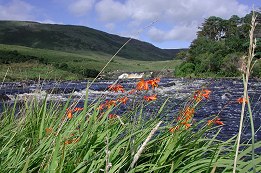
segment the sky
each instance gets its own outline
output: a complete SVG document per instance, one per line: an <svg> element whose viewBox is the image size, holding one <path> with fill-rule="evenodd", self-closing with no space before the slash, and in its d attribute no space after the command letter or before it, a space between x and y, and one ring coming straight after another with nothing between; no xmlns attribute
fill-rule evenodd
<svg viewBox="0 0 261 173"><path fill-rule="evenodd" d="M35 21L43 23L60 24L81 25L103 31L108 33L115 34L126 37L130 37L148 42L160 48L168 49L181 48L188 48L192 40L196 38L196 33L199 26L201 26L205 19L211 16L217 16L228 20L233 15L244 16L254 8L256 9L261 7L261 0L0 0L0 20L10 20Z"/></svg>

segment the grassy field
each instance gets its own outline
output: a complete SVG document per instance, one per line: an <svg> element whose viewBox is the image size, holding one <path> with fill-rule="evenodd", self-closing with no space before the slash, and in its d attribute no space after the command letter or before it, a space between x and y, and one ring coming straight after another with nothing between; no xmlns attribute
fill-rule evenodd
<svg viewBox="0 0 261 173"><path fill-rule="evenodd" d="M7 79L34 79L40 77L45 79L46 77L50 79L62 79L66 80L75 79L83 79L84 77L78 74L70 72L70 69L92 69L100 71L108 61L111 57L111 55L98 52L90 52L70 53L59 51L47 50L43 49L31 48L20 46L6 45L0 44L0 50L7 51L16 51L23 55L28 55L37 57L42 58L46 61L48 65L40 64L39 63L30 61L22 63L0 64L1 67L0 72L2 79L8 68L10 69L7 75ZM153 61L142 61L126 59L121 57L116 56L108 66L105 70L105 73L108 72L118 71L123 72L132 72L155 71L159 71L165 69L173 69L182 62L179 60ZM60 65L65 63L68 67L62 70L56 67Z"/></svg>

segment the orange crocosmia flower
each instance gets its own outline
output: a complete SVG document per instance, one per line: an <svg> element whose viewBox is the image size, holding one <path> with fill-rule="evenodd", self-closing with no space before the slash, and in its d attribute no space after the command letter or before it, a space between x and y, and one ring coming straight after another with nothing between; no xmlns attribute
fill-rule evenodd
<svg viewBox="0 0 261 173"><path fill-rule="evenodd" d="M194 114L195 113L195 109L194 108L186 107L182 113L184 117L185 115L186 120L192 119L191 118Z"/></svg>
<svg viewBox="0 0 261 173"><path fill-rule="evenodd" d="M153 101L157 99L157 95L154 95L150 96L144 96L144 99L149 102L149 101Z"/></svg>
<svg viewBox="0 0 261 173"><path fill-rule="evenodd" d="M63 143L66 145L73 143L75 143L79 142L80 138L75 138L73 139L67 140Z"/></svg>
<svg viewBox="0 0 261 173"><path fill-rule="evenodd" d="M214 121L215 124L220 125L224 125L224 123L219 119L221 118L215 118Z"/></svg>
<svg viewBox="0 0 261 173"><path fill-rule="evenodd" d="M112 84L114 85L110 85L109 88L108 86L109 90L116 92L120 91L123 92L124 92L124 89L122 85L118 84Z"/></svg>
<svg viewBox="0 0 261 173"><path fill-rule="evenodd" d="M196 102L200 102L202 99L202 95L201 91L197 90L194 94L194 98Z"/></svg>
<svg viewBox="0 0 261 173"><path fill-rule="evenodd" d="M199 90L197 90L194 94L194 99L197 101L195 102L200 102L203 98L204 97L206 99L208 99L211 92L210 90L205 89L201 91Z"/></svg>
<svg viewBox="0 0 261 173"><path fill-rule="evenodd" d="M73 115L72 110L68 110L67 114L67 118L70 119L72 119Z"/></svg>
<svg viewBox="0 0 261 173"><path fill-rule="evenodd" d="M178 116L177 119L177 121L183 120L182 116Z"/></svg>
<svg viewBox="0 0 261 173"><path fill-rule="evenodd" d="M126 103L129 99L129 98L125 96L125 97L120 98L116 101L118 101L123 104L127 104Z"/></svg>
<svg viewBox="0 0 261 173"><path fill-rule="evenodd" d="M207 123L208 126L213 124L213 120L208 120Z"/></svg>
<svg viewBox="0 0 261 173"><path fill-rule="evenodd" d="M178 130L179 130L179 126L175 126L171 128L170 127L169 132L173 133Z"/></svg>
<svg viewBox="0 0 261 173"><path fill-rule="evenodd" d="M129 94L134 94L136 91L136 89L132 89L132 90L127 93Z"/></svg>
<svg viewBox="0 0 261 173"><path fill-rule="evenodd" d="M212 125L213 124L220 125L224 125L224 123L219 119L221 118L215 118L211 120L208 120L207 126L208 125Z"/></svg>
<svg viewBox="0 0 261 173"><path fill-rule="evenodd" d="M76 107L75 109L74 107L74 112L81 111L85 108Z"/></svg>
<svg viewBox="0 0 261 173"><path fill-rule="evenodd" d="M187 129L191 127L191 124L187 123L185 125L184 123L185 129Z"/></svg>
<svg viewBox="0 0 261 173"><path fill-rule="evenodd" d="M151 85L153 89L156 87L158 87L158 83L160 82L160 78L154 78L156 79L148 80L147 83Z"/></svg>
<svg viewBox="0 0 261 173"><path fill-rule="evenodd" d="M214 123L218 125L224 125L224 123L222 121L216 120Z"/></svg>
<svg viewBox="0 0 261 173"><path fill-rule="evenodd" d="M108 100L110 101L106 101L105 106L106 104L107 108L110 108L112 106L116 106L116 102L118 101L114 100Z"/></svg>
<svg viewBox="0 0 261 173"><path fill-rule="evenodd" d="M208 99L211 92L212 91L206 89L202 91L202 96L207 99Z"/></svg>
<svg viewBox="0 0 261 173"><path fill-rule="evenodd" d="M242 104L244 101L247 105L248 101L246 98L240 97L242 98L238 98L236 101L240 104Z"/></svg>
<svg viewBox="0 0 261 173"><path fill-rule="evenodd" d="M109 113L108 118L111 119L117 118L117 115L115 114L110 114Z"/></svg>
<svg viewBox="0 0 261 173"><path fill-rule="evenodd" d="M143 80L145 79L142 79L137 83L136 88L138 90L148 90L149 89L148 82L146 81Z"/></svg>
<svg viewBox="0 0 261 173"><path fill-rule="evenodd" d="M53 132L53 128L46 128L45 131L47 135L52 133Z"/></svg>
<svg viewBox="0 0 261 173"><path fill-rule="evenodd" d="M101 110L99 111L103 110L106 105L104 104L100 104L98 108L96 109L99 110Z"/></svg>

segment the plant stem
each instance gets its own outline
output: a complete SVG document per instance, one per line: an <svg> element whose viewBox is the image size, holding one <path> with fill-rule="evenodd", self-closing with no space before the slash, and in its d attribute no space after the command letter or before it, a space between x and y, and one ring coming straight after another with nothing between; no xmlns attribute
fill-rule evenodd
<svg viewBox="0 0 261 173"><path fill-rule="evenodd" d="M248 109L251 123L252 141L252 155L253 171L254 173L256 172L255 168L254 157L254 126L253 122L252 113L249 101L248 94L248 82L250 74L251 65L254 55L255 46L254 39L254 32L256 24L256 16L253 10L252 20L251 23L251 27L249 36L250 40L249 49L247 59L247 64L245 73L243 75L244 93L242 106L241 113L240 123L237 141L236 152L234 162L233 173L236 173L236 169L237 165L238 157L239 150L241 137L243 124L245 108L246 100L248 103Z"/></svg>

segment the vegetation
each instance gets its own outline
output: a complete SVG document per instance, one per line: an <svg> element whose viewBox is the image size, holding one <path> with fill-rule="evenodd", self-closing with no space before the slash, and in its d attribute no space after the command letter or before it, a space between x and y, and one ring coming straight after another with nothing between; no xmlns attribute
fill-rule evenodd
<svg viewBox="0 0 261 173"><path fill-rule="evenodd" d="M197 38L193 41L188 51L179 53L177 57L183 57L184 61L176 70L176 76L199 76L233 77L240 75L240 69L243 62L241 58L246 52L249 45L249 34L252 12L244 17L240 18L238 16L234 15L228 20L213 16L212 16L205 20L205 21L199 29L197 34ZM261 25L257 25L254 36L257 40L256 47L256 56L253 60L260 59L261 55ZM253 70L253 76L260 77L260 62L258 62ZM261 14L258 12L258 21L261 20Z"/></svg>
<svg viewBox="0 0 261 173"><path fill-rule="evenodd" d="M66 52L77 53L81 52L83 54L89 53L98 54L101 52L109 55L113 55L128 39L128 38L118 36L99 31L94 29L82 26L65 25L51 24L43 24L35 22L9 21L0 21L0 44L15 45L25 46L27 47L61 51ZM175 58L176 53L178 53L180 49L161 49L156 47L151 44L134 39L132 39L119 53L118 55L123 58L134 60L151 61L156 61L171 60Z"/></svg>
<svg viewBox="0 0 261 173"><path fill-rule="evenodd" d="M44 49L30 48L22 46L6 45L0 44L0 67L1 81L7 72L6 80L14 80L37 79L40 77L42 79L46 79L77 80L92 77L96 77L97 74L103 67L108 61L110 55L102 52L89 52L84 54L80 53L71 53L60 51L48 50ZM103 74L109 77L108 73L118 71L119 74L125 72L159 71L163 69L171 69L175 68L179 63L180 65L181 60L152 61L147 61L131 60L116 56L112 62L108 65Z"/></svg>
<svg viewBox="0 0 261 173"><path fill-rule="evenodd" d="M206 89L196 91L190 98L180 105L180 111L173 116L171 121L163 121L169 115L165 100L161 107L148 112L146 108L157 101L157 95L148 95L148 90L152 90L158 86L159 79L152 80L141 80L131 92L127 91L119 84L110 85L108 89L112 92L120 92L116 97L106 101L102 96L95 102L88 102L88 91L83 107L74 107L78 104L69 100L64 106L54 101L47 103L47 99L40 101L33 97L25 100L17 113L16 109L20 104L16 104L12 107L7 106L1 115L0 146L0 169L5 172L125 172L190 172L231 172L233 168L233 161L235 153L235 136L226 142L217 139L221 126L225 124L215 115L199 122L194 122L193 117L198 107L203 106L212 92ZM247 143L242 144L245 150L238 157L239 161L236 168L237 172L248 172L253 168L251 158L251 145ZM254 154L256 172L261 171L261 162L259 154ZM261 148L261 142L255 142L255 148ZM119 114L120 107L126 110Z"/></svg>

